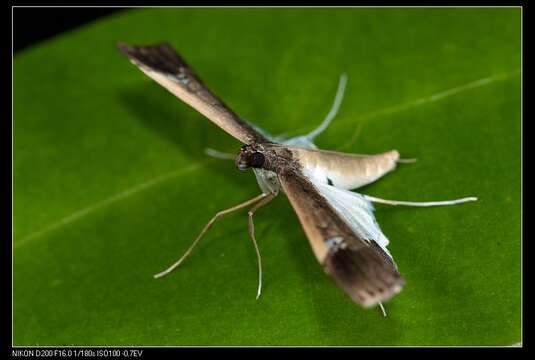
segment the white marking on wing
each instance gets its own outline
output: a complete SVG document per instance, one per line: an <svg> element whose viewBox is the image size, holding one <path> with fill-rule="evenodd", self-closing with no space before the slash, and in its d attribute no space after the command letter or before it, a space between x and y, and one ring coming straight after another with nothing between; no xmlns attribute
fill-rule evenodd
<svg viewBox="0 0 535 360"><path fill-rule="evenodd" d="M318 190L335 210L358 236L369 241L373 240L392 258L387 248L389 241L381 230L373 214L374 209L372 203L359 193L337 188L320 182L315 182L311 180Z"/></svg>

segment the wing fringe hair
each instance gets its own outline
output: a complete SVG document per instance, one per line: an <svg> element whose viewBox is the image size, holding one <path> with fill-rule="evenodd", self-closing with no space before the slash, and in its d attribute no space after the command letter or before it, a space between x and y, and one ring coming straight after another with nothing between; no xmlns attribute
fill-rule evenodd
<svg viewBox="0 0 535 360"><path fill-rule="evenodd" d="M355 301L361 304L365 307L370 307L375 305L379 302L385 301L389 299L400 291L404 282L403 279L393 266L391 261L378 253L377 249L371 245L367 247L353 248L349 246L345 248L340 248L333 251L329 252L324 262L324 269L345 292Z"/></svg>

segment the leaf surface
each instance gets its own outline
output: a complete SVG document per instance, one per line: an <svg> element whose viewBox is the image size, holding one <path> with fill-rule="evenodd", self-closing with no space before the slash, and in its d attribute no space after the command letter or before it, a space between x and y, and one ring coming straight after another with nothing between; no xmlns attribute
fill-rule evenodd
<svg viewBox="0 0 535 360"><path fill-rule="evenodd" d="M14 56L14 137L13 340L15 345L508 345L521 341L520 134L520 9L147 9L127 11L76 29ZM389 199L425 201L477 196L480 201L459 206L423 209L376 205L376 217L391 243L389 247L408 285L386 305L387 319L377 310L361 310L330 281L316 261L287 199L282 195L255 215L256 234L264 260L264 292L256 302L256 257L247 235L246 211L219 221L179 270L157 281L151 277L179 257L215 212L259 194L253 175L235 170L234 163L205 157L205 146L236 153L240 144L138 71L114 48L117 41L141 44L169 41L215 92L240 115L273 134L300 134L315 128L330 109L340 72L350 76L341 111L329 129L316 140L321 148L373 154L396 148L404 158L418 157L416 164L404 165L376 183L362 189L363 193Z"/></svg>

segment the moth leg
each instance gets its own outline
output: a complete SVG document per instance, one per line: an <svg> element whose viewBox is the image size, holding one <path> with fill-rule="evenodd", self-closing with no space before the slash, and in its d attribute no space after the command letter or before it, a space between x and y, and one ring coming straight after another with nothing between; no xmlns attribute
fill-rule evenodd
<svg viewBox="0 0 535 360"><path fill-rule="evenodd" d="M382 313L384 317L387 317L387 314L383 304L381 303L383 302L378 302L378 304Z"/></svg>
<svg viewBox="0 0 535 360"><path fill-rule="evenodd" d="M195 246L198 242L203 236L219 218L236 211L250 206L267 197L267 194L262 194L257 196L242 203L227 209L220 211L207 223L198 236L182 256L182 257L165 270L161 272L154 275L154 278L159 278L171 272L181 264L189 255Z"/></svg>
<svg viewBox="0 0 535 360"><path fill-rule="evenodd" d="M408 164L409 164L417 162L417 159L415 158L411 158L401 159L401 158L396 161L397 163Z"/></svg>
<svg viewBox="0 0 535 360"><path fill-rule="evenodd" d="M333 119L336 115L338 111L343 98L347 81L347 75L343 72L340 77L339 83L337 91L334 102L329 112L325 118L319 126L314 130L307 134L301 135L286 139L284 135L280 135L273 138L276 142L280 142L286 145L296 146L306 148L313 149L317 148L313 142L315 137L322 133L329 126Z"/></svg>
<svg viewBox="0 0 535 360"><path fill-rule="evenodd" d="M261 207L265 205L271 201L275 196L275 194L269 194L250 209L248 213L248 226L249 234L256 252L257 257L258 269L258 275L259 277L258 282L258 286L256 299L258 299L261 293L262 285L262 267L260 251L255 238L254 233L254 227L253 216L256 211Z"/></svg>
<svg viewBox="0 0 535 360"><path fill-rule="evenodd" d="M397 206L398 205L420 207L439 206L450 205L454 205L477 200L477 197L467 197L458 199L442 201L422 202L403 201L382 199L366 195L363 195L366 199L373 202L391 205Z"/></svg>
<svg viewBox="0 0 535 360"><path fill-rule="evenodd" d="M340 76L337 92L332 106L329 112L325 118L319 126L315 130L304 136L309 139L312 140L317 136L323 132L330 124L338 112L344 95L347 82L347 74L343 73Z"/></svg>
<svg viewBox="0 0 535 360"><path fill-rule="evenodd" d="M212 157L225 160L233 160L235 159L235 155L210 148L205 148L205 154Z"/></svg>

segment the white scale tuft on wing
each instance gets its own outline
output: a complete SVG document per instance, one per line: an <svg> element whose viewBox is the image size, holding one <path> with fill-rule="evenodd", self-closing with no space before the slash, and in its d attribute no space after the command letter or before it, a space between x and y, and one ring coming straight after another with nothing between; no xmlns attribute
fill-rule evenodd
<svg viewBox="0 0 535 360"><path fill-rule="evenodd" d="M318 182L312 182L321 194L344 220L356 234L369 241L373 240L392 258L387 248L389 241L382 232L373 214L374 209L372 203L362 195L348 190L340 189L330 185Z"/></svg>

